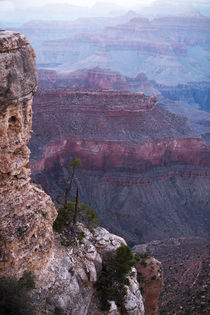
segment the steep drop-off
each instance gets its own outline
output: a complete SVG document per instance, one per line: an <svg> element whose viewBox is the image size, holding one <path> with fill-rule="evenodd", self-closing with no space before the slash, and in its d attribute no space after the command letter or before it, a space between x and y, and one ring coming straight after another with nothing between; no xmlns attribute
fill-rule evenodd
<svg viewBox="0 0 210 315"><path fill-rule="evenodd" d="M77 173L77 181L83 201L95 208L104 224L134 243L155 239L162 239L174 236L208 235L208 221L210 178L210 156L208 148L202 138L194 136L187 125L187 121L183 117L169 113L159 106L155 97L146 97L140 93L135 93L111 91L60 89L41 90L37 93L34 104L34 133L30 145L33 154L31 161L34 178L43 185L48 192L54 197L59 193L63 193L65 178L68 173L68 162L75 158L81 158L83 165Z"/></svg>

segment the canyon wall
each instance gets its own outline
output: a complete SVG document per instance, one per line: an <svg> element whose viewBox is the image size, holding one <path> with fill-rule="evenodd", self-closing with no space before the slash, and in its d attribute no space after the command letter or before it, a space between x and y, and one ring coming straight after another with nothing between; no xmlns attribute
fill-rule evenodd
<svg viewBox="0 0 210 315"><path fill-rule="evenodd" d="M164 108L175 114L180 114L184 116L188 119L190 127L195 135L202 136L202 137L210 147L210 124L209 101L209 82L190 82L184 85L180 84L174 86L170 86L159 84L154 81L149 81L145 74L141 73L134 78L127 77L117 72L105 69L96 68L90 69L85 69L63 75L51 70L38 70L39 87L44 89L49 88L81 88L119 90L135 92L140 92L150 96L155 95L158 97L159 104Z"/></svg>
<svg viewBox="0 0 210 315"><path fill-rule="evenodd" d="M94 32L86 33L82 32L75 35L70 35L64 39L63 38L45 41L37 48L38 68L55 69L59 72L64 73L81 69L88 69L96 67L118 71L125 76L135 77L141 72L145 73L149 80L155 80L159 83L167 85L175 85L195 81L208 81L209 77L208 68L209 68L208 51L209 39L208 32L210 21L209 17L199 16L188 16L182 17L179 16L175 17L162 17L150 20L142 17L135 17L126 23L108 27L99 32Z"/></svg>
<svg viewBox="0 0 210 315"><path fill-rule="evenodd" d="M208 148L202 138L194 135L190 129L185 118L168 112L158 105L156 97L147 97L140 93L134 93L105 90L92 90L59 88L57 89L45 89L38 91L34 101L34 134L30 143L32 154L31 163L34 179L41 184L54 198L59 194L63 193L66 179L70 171L67 166L70 161L76 158L81 158L83 166L77 170L76 180L80 190L80 196L85 203L94 207L105 226L124 237L132 244L154 239L165 239L172 236L176 237L196 235L208 236L208 221L210 173L210 156Z"/></svg>

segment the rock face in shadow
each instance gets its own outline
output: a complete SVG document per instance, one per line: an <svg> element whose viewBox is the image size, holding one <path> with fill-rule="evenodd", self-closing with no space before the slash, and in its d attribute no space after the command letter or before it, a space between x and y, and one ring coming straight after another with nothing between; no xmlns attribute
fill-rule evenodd
<svg viewBox="0 0 210 315"><path fill-rule="evenodd" d="M35 186L30 183L29 154L30 152L27 145L31 136L32 114L31 103L32 105L32 98L37 86L37 79L36 75L34 54L33 50L24 36L18 33L0 31L0 78L0 143L1 147L0 156L0 206L1 212L0 231L0 273L20 276L25 270L36 271L41 270L47 262L51 254L53 241L52 223L56 216L56 211L52 202L49 196Z"/></svg>
<svg viewBox="0 0 210 315"><path fill-rule="evenodd" d="M36 96L34 104L34 120L33 124L35 133L30 144L30 148L33 152L31 162L34 178L43 185L48 192L53 196L63 192L65 179L68 173L68 162L76 158L81 158L83 165L77 172L77 185L79 185L82 200L95 208L104 225L127 239L131 243L137 243L148 240L191 235L208 235L208 220L210 176L210 157L208 148L202 138L194 136L187 125L187 121L183 117L169 113L158 105L156 97L147 97L140 93L132 93L115 91L85 90L74 90L66 88L39 90Z"/></svg>

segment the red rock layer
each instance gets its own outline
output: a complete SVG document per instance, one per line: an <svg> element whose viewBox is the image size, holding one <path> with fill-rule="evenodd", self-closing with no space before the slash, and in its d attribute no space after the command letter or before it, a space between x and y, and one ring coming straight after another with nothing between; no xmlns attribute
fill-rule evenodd
<svg viewBox="0 0 210 315"><path fill-rule="evenodd" d="M43 148L33 164L34 171L41 172L45 169L53 168L55 162L65 166L69 159L78 157L84 161L84 168L94 170L107 170L123 168L132 172L145 172L154 167L174 164L210 166L210 160L209 151L203 139L192 136L190 131L186 125L186 121L180 117L169 113L160 108L155 97L146 97L140 93L136 93L109 91L78 90L62 89L40 90L34 101L34 125L35 133L43 139L34 136L32 140L32 151L37 146Z"/></svg>
<svg viewBox="0 0 210 315"><path fill-rule="evenodd" d="M32 164L34 172L39 173L46 169L49 171L58 162L61 166L65 166L69 160L69 155L72 158L79 158L83 161L85 161L84 168L91 170L101 170L106 171L118 168L123 168L133 172L145 172L156 166L163 166L170 163L186 165L191 165L210 166L209 152L203 140L199 138L169 139L162 139L151 142L152 141L139 142L135 144L123 141L105 141L101 140L96 141L79 138L67 137L47 147L43 153L42 158L38 161ZM187 172L185 176L189 176Z"/></svg>

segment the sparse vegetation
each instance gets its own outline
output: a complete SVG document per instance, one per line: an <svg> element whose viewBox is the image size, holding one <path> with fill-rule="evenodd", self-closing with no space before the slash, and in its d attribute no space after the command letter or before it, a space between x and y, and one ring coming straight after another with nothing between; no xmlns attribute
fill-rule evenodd
<svg viewBox="0 0 210 315"><path fill-rule="evenodd" d="M135 256L136 261L140 263L143 267L146 267L147 265L146 259L151 257L149 255L149 254L145 252L146 253L136 253Z"/></svg>
<svg viewBox="0 0 210 315"><path fill-rule="evenodd" d="M122 245L116 250L116 254L113 263L107 268L103 269L99 278L96 285L98 293L101 304L101 311L109 311L110 307L109 301L114 300L117 306L120 308L125 300L127 294L127 290L126 285L129 285L129 281L128 277L132 272L132 268L135 264L136 260L130 249L127 245Z"/></svg>
<svg viewBox="0 0 210 315"><path fill-rule="evenodd" d="M99 221L96 216L96 214L92 207L90 207L84 204L79 202L79 190L77 186L76 192L74 201L69 201L74 179L76 168L82 165L82 164L79 158L69 163L70 168L71 166L72 172L70 178L66 182L66 188L64 194L63 201L60 195L57 199L57 203L59 204L58 211L58 215L53 225L54 230L60 233L61 239L61 244L65 246L75 245L79 242L80 244L85 236L85 234L77 225L78 220L85 225L90 230L97 225Z"/></svg>

